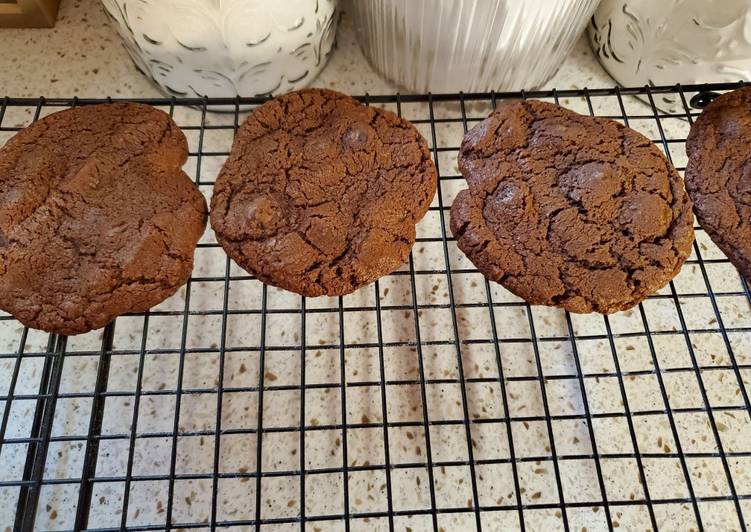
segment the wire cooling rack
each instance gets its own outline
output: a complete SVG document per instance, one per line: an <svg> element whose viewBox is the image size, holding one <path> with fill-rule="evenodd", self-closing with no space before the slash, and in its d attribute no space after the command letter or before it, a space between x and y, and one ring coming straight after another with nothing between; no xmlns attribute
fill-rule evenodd
<svg viewBox="0 0 751 532"><path fill-rule="evenodd" d="M226 528L276 530L496 530L516 528L578 530L747 530L751 517L751 427L749 397L751 370L751 293L747 284L699 228L693 254L675 281L632 311L611 315L571 315L555 309L531 307L493 283L488 283L457 249L447 229L449 204L464 184L455 165L462 134L487 115L501 98L537 98L621 121L651 137L681 171L685 165L684 140L692 121L715 92L736 88L737 84L495 94L365 96L364 102L394 110L413 121L429 141L440 175L439 189L406 266L347 297L307 299L263 285L230 262L208 230L197 249L194 276L180 292L148 313L121 317L102 331L66 338L26 329L4 313L0 319L0 530L141 530ZM245 109L258 100L161 99L144 101L169 111L188 136L191 154L187 170L207 197ZM4 99L0 108L0 141L46 113L99 100ZM678 105L682 113L661 112Z"/></svg>

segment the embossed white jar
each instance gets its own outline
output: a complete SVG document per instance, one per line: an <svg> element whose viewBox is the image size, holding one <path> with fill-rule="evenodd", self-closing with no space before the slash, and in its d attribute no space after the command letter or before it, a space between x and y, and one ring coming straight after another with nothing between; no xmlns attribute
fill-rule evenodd
<svg viewBox="0 0 751 532"><path fill-rule="evenodd" d="M592 18L588 33L591 46L601 64L616 81L625 86L662 85L720 82L730 82L751 79L751 0L603 0ZM674 98L663 96L654 98L658 106L671 112L683 112L682 103Z"/></svg>
<svg viewBox="0 0 751 532"><path fill-rule="evenodd" d="M114 22L135 65L168 93L175 96L191 96L228 97L279 94L308 85L325 65L333 44L338 20L337 0L102 0L104 7Z"/></svg>

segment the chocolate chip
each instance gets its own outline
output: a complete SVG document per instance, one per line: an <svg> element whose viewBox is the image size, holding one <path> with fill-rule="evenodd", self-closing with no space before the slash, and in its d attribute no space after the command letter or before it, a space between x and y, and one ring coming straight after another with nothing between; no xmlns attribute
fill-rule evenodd
<svg viewBox="0 0 751 532"><path fill-rule="evenodd" d="M347 130L342 139L344 146L353 149L359 149L365 146L368 142L369 136L365 128L369 127L362 124L355 123Z"/></svg>

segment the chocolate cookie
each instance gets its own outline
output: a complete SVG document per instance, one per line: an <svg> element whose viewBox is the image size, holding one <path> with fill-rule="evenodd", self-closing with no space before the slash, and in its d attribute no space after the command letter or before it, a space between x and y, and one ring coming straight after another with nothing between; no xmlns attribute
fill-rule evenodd
<svg viewBox="0 0 751 532"><path fill-rule="evenodd" d="M288 94L270 101L253 111L238 132L231 153L216 182L211 203L211 224L221 245L236 262L263 282L308 296L347 294L395 270L406 260L415 240L415 225L425 214L435 193L436 173L425 141L410 123L385 110L364 106L352 98L329 90L309 89Z"/></svg>
<svg viewBox="0 0 751 532"><path fill-rule="evenodd" d="M104 326L120 314L146 310L174 293L188 278L192 269L194 249L206 225L206 201L181 168L187 159L187 140L168 115L147 105L121 103L73 108L49 115L16 134L0 151L0 306L28 326L62 334L79 334Z"/></svg>
<svg viewBox="0 0 751 532"><path fill-rule="evenodd" d="M689 158L685 174L686 189L694 203L694 211L701 226L747 280L751 279L751 86L719 96L704 110L693 125L688 136L686 146Z"/></svg>
<svg viewBox="0 0 751 532"><path fill-rule="evenodd" d="M451 208L451 228L460 248L482 273L532 304L559 306L573 312L614 312L632 307L669 282L689 255L693 239L691 206L677 172L646 137L613 121L581 115L555 105L537 101L507 101L465 136L459 156L459 167L470 188L459 193Z"/></svg>

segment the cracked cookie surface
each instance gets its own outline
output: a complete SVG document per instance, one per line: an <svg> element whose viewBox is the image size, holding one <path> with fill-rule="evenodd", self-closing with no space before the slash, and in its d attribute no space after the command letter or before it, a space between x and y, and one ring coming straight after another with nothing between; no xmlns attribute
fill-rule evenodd
<svg viewBox="0 0 751 532"><path fill-rule="evenodd" d="M74 107L45 117L16 134L0 151L0 306L28 326L67 335L79 334L102 327L123 313L145 311L175 293L191 274L194 250L207 222L206 201L181 168L188 158L187 139L168 115L150 106L127 103Z"/></svg>
<svg viewBox="0 0 751 532"><path fill-rule="evenodd" d="M459 155L459 167L469 187L458 194L451 208L451 228L459 247L482 273L530 303L562 307L570 311L608 313L631 308L674 278L690 252L693 239L691 205L679 176L660 151L646 137L611 120L581 115L550 103L518 100L501 103L493 114L466 134Z"/></svg>
<svg viewBox="0 0 751 532"><path fill-rule="evenodd" d="M211 203L211 224L221 245L232 259L263 282L307 296L345 295L397 269L407 258L415 240L415 226L427 211L435 192L436 174L426 142L409 122L388 111L362 105L351 97L329 90L307 89L282 96L266 103L253 111L237 133L231 153L216 182Z"/></svg>
<svg viewBox="0 0 751 532"><path fill-rule="evenodd" d="M693 125L687 138L686 147L689 159L685 173L686 188L694 204L694 211L701 226L747 280L751 281L751 142L751 86L720 95L708 105Z"/></svg>

